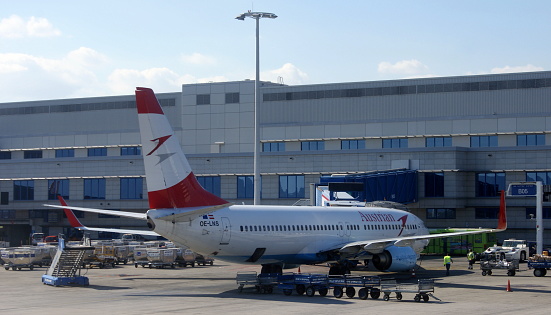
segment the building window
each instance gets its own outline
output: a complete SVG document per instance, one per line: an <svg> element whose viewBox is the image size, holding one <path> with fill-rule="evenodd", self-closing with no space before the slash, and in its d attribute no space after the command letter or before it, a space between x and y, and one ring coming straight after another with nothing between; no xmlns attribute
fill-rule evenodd
<svg viewBox="0 0 551 315"><path fill-rule="evenodd" d="M526 219L536 219L536 208L526 208ZM542 210L542 219L551 219L551 208L547 207L543 207Z"/></svg>
<svg viewBox="0 0 551 315"><path fill-rule="evenodd" d="M234 92L236 93L226 93L225 96L225 102L226 104L233 103L239 103L240 101L240 96L239 92Z"/></svg>
<svg viewBox="0 0 551 315"><path fill-rule="evenodd" d="M365 140L342 140L341 143L341 149L344 150L350 150L365 149Z"/></svg>
<svg viewBox="0 0 551 315"><path fill-rule="evenodd" d="M31 159L38 158L42 158L42 151L40 150L27 150L29 151L24 151L24 159Z"/></svg>
<svg viewBox="0 0 551 315"><path fill-rule="evenodd" d="M16 219L16 210L0 210L0 220L12 220Z"/></svg>
<svg viewBox="0 0 551 315"><path fill-rule="evenodd" d="M506 189L505 184L505 173L477 173L476 176L476 185L475 183L477 197L494 197L499 196L500 191Z"/></svg>
<svg viewBox="0 0 551 315"><path fill-rule="evenodd" d="M279 198L304 198L305 194L305 180L304 175L287 175L279 177Z"/></svg>
<svg viewBox="0 0 551 315"><path fill-rule="evenodd" d="M426 211L426 218L429 219L455 219L456 217L456 210L451 208L427 208Z"/></svg>
<svg viewBox="0 0 551 315"><path fill-rule="evenodd" d="M14 182L14 200L18 200L22 201L29 200L34 200L34 181L32 180L17 180L15 181Z"/></svg>
<svg viewBox="0 0 551 315"><path fill-rule="evenodd" d="M543 186L544 185L551 185L551 172L526 172L526 181L533 182L537 181L541 181Z"/></svg>
<svg viewBox="0 0 551 315"><path fill-rule="evenodd" d="M427 147L451 147L452 145L452 137L429 137L425 139L426 144L424 145Z"/></svg>
<svg viewBox="0 0 551 315"><path fill-rule="evenodd" d="M107 156L107 148L89 148L88 151L88 155L89 157L96 156ZM121 154L122 156L122 151Z"/></svg>
<svg viewBox="0 0 551 315"><path fill-rule="evenodd" d="M444 197L444 173L425 173L425 197Z"/></svg>
<svg viewBox="0 0 551 315"><path fill-rule="evenodd" d="M84 199L105 199L106 195L106 192L105 179L101 178L97 179L84 179Z"/></svg>
<svg viewBox="0 0 551 315"><path fill-rule="evenodd" d="M196 99L197 105L206 105L210 104L210 94L198 94L197 96L196 94Z"/></svg>
<svg viewBox="0 0 551 315"><path fill-rule="evenodd" d="M143 199L143 178L139 177L134 178L120 178L120 199Z"/></svg>
<svg viewBox="0 0 551 315"><path fill-rule="evenodd" d="M70 157L74 157L74 149L59 149L55 151L55 157L58 158Z"/></svg>
<svg viewBox="0 0 551 315"><path fill-rule="evenodd" d="M543 134L530 134L528 135L517 135L517 146L541 146L545 145L545 135Z"/></svg>
<svg viewBox="0 0 551 315"><path fill-rule="evenodd" d="M390 139L383 139L383 148L407 148L408 146L408 139L406 138L392 138Z"/></svg>
<svg viewBox="0 0 551 315"><path fill-rule="evenodd" d="M498 218L499 208L475 208L475 219L496 219Z"/></svg>
<svg viewBox="0 0 551 315"><path fill-rule="evenodd" d="M324 150L324 141L303 141L305 142L301 142L301 151L309 151Z"/></svg>
<svg viewBox="0 0 551 315"><path fill-rule="evenodd" d="M285 143L283 142L269 142L267 143L263 143L263 152L280 152L285 151Z"/></svg>
<svg viewBox="0 0 551 315"><path fill-rule="evenodd" d="M198 176L197 179L199 183L204 189L217 196L221 197L221 180L220 176Z"/></svg>
<svg viewBox="0 0 551 315"><path fill-rule="evenodd" d="M11 159L11 151L0 151L0 160Z"/></svg>
<svg viewBox="0 0 551 315"><path fill-rule="evenodd" d="M237 176L237 198L240 199L250 199L254 198L254 176Z"/></svg>
<svg viewBox="0 0 551 315"><path fill-rule="evenodd" d="M121 156L136 155L141 155L141 147L121 147L121 151L120 152Z"/></svg>
<svg viewBox="0 0 551 315"><path fill-rule="evenodd" d="M49 186L48 195L48 200L56 200L58 195L59 195L65 199L69 199L69 179L58 179L54 180L48 180L48 188Z"/></svg>
<svg viewBox="0 0 551 315"><path fill-rule="evenodd" d="M471 136L470 141L471 147L497 147L498 145L498 137L496 136Z"/></svg>

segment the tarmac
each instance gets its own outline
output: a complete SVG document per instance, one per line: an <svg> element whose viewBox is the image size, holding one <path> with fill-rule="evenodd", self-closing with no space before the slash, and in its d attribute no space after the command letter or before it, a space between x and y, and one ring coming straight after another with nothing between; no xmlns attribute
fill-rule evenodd
<svg viewBox="0 0 551 315"><path fill-rule="evenodd" d="M515 276L507 276L507 270L494 270L492 276L482 276L477 263L473 270L468 270L466 257L454 257L450 275L446 277L442 257L425 256L420 260L414 276L410 273L381 273L368 268L358 268L351 273L365 275L378 275L384 278L393 278L400 282L414 283L419 279L435 279L435 290L428 302L414 302L415 293L403 293L403 300L398 300L392 294L389 301L375 299L360 300L357 295L353 298L335 298L331 289L327 296L298 296L295 291L291 296L285 296L277 287L272 294L257 293L253 286L248 286L240 293L235 279L237 272L260 270L259 266L233 264L215 260L214 266L203 266L161 269L136 267L132 264L103 269L82 269L82 275L88 277L90 285L85 287L55 287L42 284L41 277L46 271L46 267L16 271L0 269L0 311L7 314L158 314L166 313L187 314L356 314L370 313L375 314L512 314L550 314L551 304L551 276L535 278L524 262ZM325 265L301 266L301 273L327 273L328 269ZM298 272L294 269L285 271Z"/></svg>

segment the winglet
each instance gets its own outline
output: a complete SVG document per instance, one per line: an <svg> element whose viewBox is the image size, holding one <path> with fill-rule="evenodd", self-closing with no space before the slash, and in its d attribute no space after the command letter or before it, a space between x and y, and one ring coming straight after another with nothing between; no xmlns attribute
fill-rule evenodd
<svg viewBox="0 0 551 315"><path fill-rule="evenodd" d="M507 219L506 210L505 195L505 191L503 190L501 191L500 202L500 207L498 219L498 225L497 229L500 230L506 230L507 228Z"/></svg>
<svg viewBox="0 0 551 315"><path fill-rule="evenodd" d="M68 219L71 226L78 229L80 228L84 228L84 227L75 215L71 209L63 208L64 212ZM61 195L57 195L58 199L60 202L62 206L69 206Z"/></svg>

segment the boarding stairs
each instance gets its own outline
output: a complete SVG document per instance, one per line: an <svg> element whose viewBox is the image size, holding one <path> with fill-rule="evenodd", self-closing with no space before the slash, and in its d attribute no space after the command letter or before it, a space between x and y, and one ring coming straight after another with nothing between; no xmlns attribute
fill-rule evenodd
<svg viewBox="0 0 551 315"><path fill-rule="evenodd" d="M92 250L95 248L90 245L90 240L86 236L84 239L83 245L71 246L65 246L65 242L63 236L60 234L59 239L58 249L47 272L42 278L43 283L55 286L62 285L88 285L88 278L80 276L80 272L86 251Z"/></svg>

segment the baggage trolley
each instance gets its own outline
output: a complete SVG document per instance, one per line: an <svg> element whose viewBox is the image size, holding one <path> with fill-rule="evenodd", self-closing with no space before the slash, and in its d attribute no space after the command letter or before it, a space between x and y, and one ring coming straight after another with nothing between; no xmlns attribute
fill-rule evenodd
<svg viewBox="0 0 551 315"><path fill-rule="evenodd" d="M329 286L328 280L328 276L324 274L311 274L291 273L289 274L283 274L278 277L278 288L282 289L285 295L291 295L293 290L297 290L296 291L298 295L302 295L306 293L307 296L314 296L317 290L320 296L326 296L328 292Z"/></svg>
<svg viewBox="0 0 551 315"><path fill-rule="evenodd" d="M507 270L507 276L515 276L516 272L519 271L519 260L515 259L509 262L505 260L501 260L495 255L486 255L480 262L480 267L482 276L492 275L492 269L503 269Z"/></svg>
<svg viewBox="0 0 551 315"><path fill-rule="evenodd" d="M258 292L259 290L259 282L258 277L256 272L238 272L236 277L236 281L238 285L238 291L240 294L243 290L244 286L255 286Z"/></svg>
<svg viewBox="0 0 551 315"><path fill-rule="evenodd" d="M390 298L391 293L395 293L396 299L398 300L402 300L402 293L416 293L414 301L418 302L422 300L426 303L429 299L429 294L434 292L434 279L419 279L417 283L407 284L402 284L398 283L394 280L385 281L381 282L381 291L384 293L383 300L388 301Z"/></svg>
<svg viewBox="0 0 551 315"><path fill-rule="evenodd" d="M333 293L336 298L341 298L345 293L348 298L353 298L356 293L355 287L361 287L358 291L358 297L363 300L367 299L370 294L372 299L378 299L380 296L380 287L381 281L380 277L374 276L360 276L344 275L342 276L331 276L328 278L329 286L333 288Z"/></svg>

